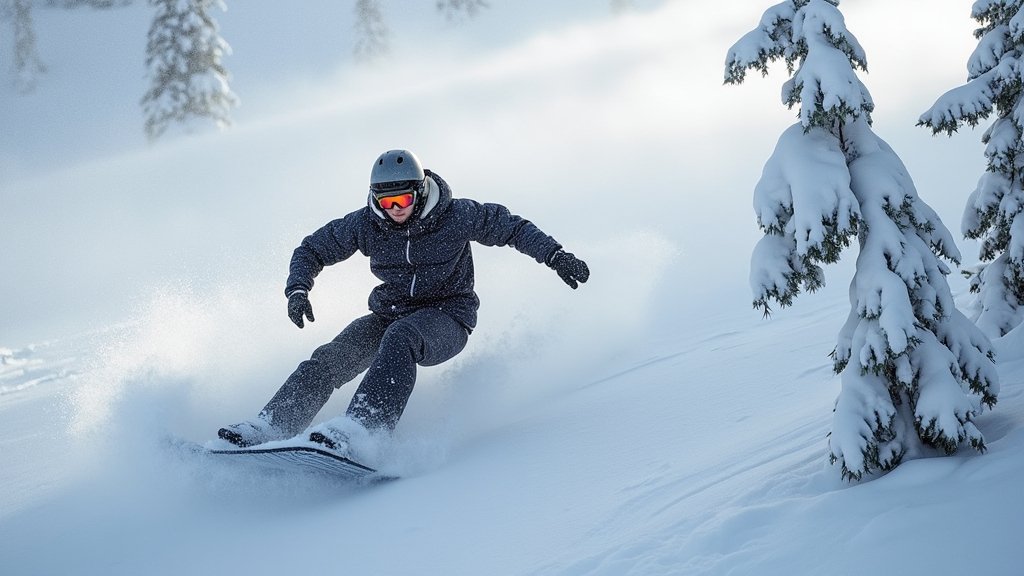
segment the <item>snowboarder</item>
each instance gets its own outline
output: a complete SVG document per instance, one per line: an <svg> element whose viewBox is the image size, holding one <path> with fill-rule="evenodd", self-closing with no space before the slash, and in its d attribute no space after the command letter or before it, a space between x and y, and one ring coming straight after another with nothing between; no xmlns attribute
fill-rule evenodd
<svg viewBox="0 0 1024 576"><path fill-rule="evenodd" d="M292 256L285 290L289 318L300 328L314 317L308 294L322 268L345 260L358 251L369 257L371 272L382 281L369 295L370 314L355 320L334 339L316 349L309 360L300 363L256 418L221 428L217 436L241 448L296 436L306 429L337 388L366 371L344 415L312 428L307 439L344 453L352 436L372 431L395 429L414 387L417 365L433 366L449 360L462 351L476 323L479 300L474 290L474 271L470 240L489 246L511 246L552 268L573 289L589 278L588 266L531 223L498 204L481 204L470 199L454 198L448 185L438 174L423 169L417 157L407 150L391 150L380 155L372 166L367 206L331 222L305 238Z"/></svg>

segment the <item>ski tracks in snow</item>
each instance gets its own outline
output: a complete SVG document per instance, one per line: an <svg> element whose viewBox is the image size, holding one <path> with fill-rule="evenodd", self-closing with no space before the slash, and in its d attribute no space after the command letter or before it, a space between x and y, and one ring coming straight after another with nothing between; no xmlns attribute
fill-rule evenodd
<svg viewBox="0 0 1024 576"><path fill-rule="evenodd" d="M657 428L670 436L661 439L659 450L645 445L650 460L661 460L662 464L645 468L644 474L606 497L617 500L607 507L606 516L585 534L562 557L540 567L538 573L546 575L642 575L720 573L723 563L733 562L756 549L779 512L766 512L840 488L842 484L829 474L826 452L834 378L826 353L832 348L824 335L829 327L815 313L767 323L744 318L718 319L711 333L691 329L681 338L668 338L645 348L646 357L630 362L617 359L618 371L578 387L577 393L615 393L615 388L630 388L633 394L663 405L649 408L650 417L674 420ZM716 437L711 448L694 438L710 434ZM812 358L812 364L784 364L794 357ZM807 402L808 394L820 396L820 406ZM818 360L804 349L819 351ZM764 366L765 357L774 359L772 364ZM732 321L746 327L729 326Z"/></svg>
<svg viewBox="0 0 1024 576"><path fill-rule="evenodd" d="M12 395L47 383L59 381L77 376L77 356L54 358L50 357L52 343L45 343L16 350L8 348L0 348L0 397Z"/></svg>
<svg viewBox="0 0 1024 576"><path fill-rule="evenodd" d="M823 418L798 426L780 436L751 445L742 459L733 454L723 454L718 463L705 469L683 474L670 465L663 466L660 472L620 491L621 500L611 514L581 540L580 548L601 552L587 556L568 554L574 560L547 565L540 573L547 575L640 575L651 576L685 574L720 573L721 564L731 556L748 553L758 546L759 532L769 530L778 514L774 509L796 500L813 498L824 490L836 489L840 484L827 478L824 442L828 418ZM736 542L744 542L743 548L734 548Z"/></svg>

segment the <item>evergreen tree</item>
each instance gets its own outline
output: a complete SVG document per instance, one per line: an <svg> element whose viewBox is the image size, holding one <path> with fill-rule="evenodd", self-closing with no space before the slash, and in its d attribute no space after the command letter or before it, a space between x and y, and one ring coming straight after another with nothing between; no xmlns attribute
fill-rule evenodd
<svg viewBox="0 0 1024 576"><path fill-rule="evenodd" d="M613 13L622 13L628 10L635 8L635 0L611 0L611 6Z"/></svg>
<svg viewBox="0 0 1024 576"><path fill-rule="evenodd" d="M354 6L355 16L353 54L356 60L362 62L375 62L390 51L390 31L383 10L384 0L356 0ZM487 0L434 0L437 11L443 14L449 22L473 19L492 4ZM635 0L611 0L611 11L618 13L633 7Z"/></svg>
<svg viewBox="0 0 1024 576"><path fill-rule="evenodd" d="M485 0L437 0L436 5L438 10L445 14L449 20L457 19L461 14L468 18L473 18L483 9L490 6Z"/></svg>
<svg viewBox="0 0 1024 576"><path fill-rule="evenodd" d="M0 21L7 21L11 24L13 44L13 61L14 83L19 92L26 93L32 92L38 83L39 79L46 71L46 67L38 53L36 32L33 23L33 8L39 5L45 8L75 8L85 6L96 8L107 8L127 5L132 0L48 0L44 3L40 0L0 0Z"/></svg>
<svg viewBox="0 0 1024 576"><path fill-rule="evenodd" d="M355 29L355 42L353 46L353 54L357 61L368 62L376 60L389 51L388 45L390 33L384 19L379 0L356 0L355 7L356 18Z"/></svg>
<svg viewBox="0 0 1024 576"><path fill-rule="evenodd" d="M835 372L841 375L842 386L835 407L829 442L831 462L840 464L842 477L856 481L866 474L893 469L904 457L917 455L928 446L953 454L964 442L984 451L984 438L972 422L976 415L996 402L998 383L989 340L955 307L946 278L950 271L941 258L958 263L960 256L953 239L934 211L920 199L908 172L895 152L871 130L872 98L855 71L866 70L866 55L847 27L836 0L787 0L765 11L759 26L731 47L726 64L726 83L741 84L749 68L767 74L771 62L782 59L792 76L783 86L783 102L790 107L799 106L799 121L783 133L754 191L755 211L764 236L753 251L751 277L755 306L768 313L770 300L787 307L801 291L819 289L824 280L821 264L836 262L855 236L860 248L849 293L851 308L833 354Z"/></svg>
<svg viewBox="0 0 1024 576"><path fill-rule="evenodd" d="M356 22L354 27L355 37L353 48L353 54L356 60L362 62L375 62L390 51L390 32L383 13L382 0L356 0L355 7ZM436 0L436 9L445 15L449 21L474 18L482 10L490 6L485 0Z"/></svg>
<svg viewBox="0 0 1024 576"><path fill-rule="evenodd" d="M112 8L116 6L126 6L131 4L132 0L47 0L47 5L52 6L56 6L62 8L80 8L86 6L92 8Z"/></svg>
<svg viewBox="0 0 1024 576"><path fill-rule="evenodd" d="M968 83L943 94L931 108L922 115L918 124L931 128L934 133L946 132L950 136L964 124L975 126L995 112L997 119L983 135L987 168L968 200L963 216L961 230L966 237L980 240L980 258L983 264L969 274L972 291L979 293L980 312L976 320L980 328L991 337L1003 336L1024 321L1024 168L1024 97L1020 70L1024 63L1024 15L1021 11L1024 0L979 0L973 5L972 16L982 26L974 32L979 44L968 62Z"/></svg>
<svg viewBox="0 0 1024 576"><path fill-rule="evenodd" d="M110 8L120 6L126 6L131 4L133 0L47 0L47 5L64 8L71 8L88 7L100 9Z"/></svg>
<svg viewBox="0 0 1024 576"><path fill-rule="evenodd" d="M163 134L172 122L184 124L194 118L209 118L220 128L230 125L229 110L237 104L237 99L228 86L228 76L221 59L230 51L229 45L219 36L217 24L210 15L211 7L226 8L221 0L151 0L156 12L149 33L146 63L149 70L150 88L142 100L145 117L145 131L152 141Z"/></svg>
<svg viewBox="0 0 1024 576"><path fill-rule="evenodd" d="M38 53L36 37L32 21L32 4L30 0L0 0L0 19L9 21L11 25L13 42L14 84L18 91L24 93L30 92L36 87L39 77L47 70Z"/></svg>

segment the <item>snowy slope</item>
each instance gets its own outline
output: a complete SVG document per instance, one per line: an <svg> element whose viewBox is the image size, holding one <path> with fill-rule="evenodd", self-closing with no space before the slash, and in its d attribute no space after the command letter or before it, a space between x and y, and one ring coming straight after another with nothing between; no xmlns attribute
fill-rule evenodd
<svg viewBox="0 0 1024 576"><path fill-rule="evenodd" d="M141 82L128 53L105 54L99 41L147 20L143 3L114 20L90 12L87 28L66 12L36 15L48 38L77 37L81 48L42 44L53 74L37 100L19 100L0 111L4 140L0 159L0 574L22 576L77 574L636 574L1022 574L1024 500L1018 487L1024 466L1024 366L1017 337L1000 342L1002 391L997 409L978 418L990 451L906 462L886 476L856 485L843 484L825 458L832 405L840 387L827 356L845 317L853 254L828 270L828 287L765 320L751 308L746 273L757 232L749 202L762 165L793 114L779 105L776 83L722 88L722 57L765 7L729 5L709 16L698 3L637 1L645 9L613 19L602 3L574 2L581 14L508 15L509 6L541 8L548 2L493 3L493 14L462 30L445 26L442 42L416 45L416 27L394 20L401 56L383 70L355 70L331 57L337 2L318 2L290 23L304 32L290 42L253 23L279 22L274 1L234 2L220 21L237 52L230 63L243 104L232 132L178 139L143 149L139 118L119 116L136 104ZM282 290L288 255L304 234L362 202L368 163L381 149L411 147L462 196L508 204L589 262L593 279L578 291L568 290L552 272L509 249L475 249L481 322L465 352L449 364L425 370L382 465L404 479L360 491L321 480L247 475L167 448L168 437L205 442L219 426L254 414L298 362L361 312L374 281L359 258L324 271L312 295L318 322L299 332L285 317ZM848 20L873 60L868 84L878 104L875 127L905 160L923 197L953 224L981 168L978 138L935 139L912 124L940 90L961 80L961 70L923 67L909 90L903 61L964 62L971 49L970 23L957 1L849 4ZM328 418L346 407L352 384L338 392L319 417ZM945 31L941 46L920 40L932 28ZM98 70L84 65L101 55L110 65ZM400 83L426 69L429 82ZM322 50L311 60L289 50ZM365 86L409 86L383 93ZM924 21L906 14L928 6Z"/></svg>
<svg viewBox="0 0 1024 576"><path fill-rule="evenodd" d="M187 457L160 445L166 433L203 438L215 423L182 427L196 395L203 369L173 377L156 360L144 374L131 369L135 390L109 402L103 432L60 431L63 417L80 418L92 381L86 361L76 359L76 343L60 342L7 354L0 403L0 436L5 460L0 521L0 552L12 574L116 574L329 573L340 570L376 574L859 574L869 571L906 574L1018 574L1022 558L1014 543L1024 510L1017 480L1024 471L1024 402L1016 385L1024 374L1021 361L1002 365L1007 390L997 411L979 421L991 445L988 454L910 461L882 478L854 486L842 484L825 461L825 436L837 387L826 362L829 319L843 304L834 296L801 312L766 322L747 314L691 316L692 333L636 342L585 380L549 380L509 361L506 386L545 389L518 393L515 414L490 404L502 386L477 380L475 371L458 369L421 385L411 418L403 422L393 454L406 478L393 483L355 490L320 480L244 476L230 467ZM433 402L459 408L446 388L481 387L476 415L432 409Z"/></svg>

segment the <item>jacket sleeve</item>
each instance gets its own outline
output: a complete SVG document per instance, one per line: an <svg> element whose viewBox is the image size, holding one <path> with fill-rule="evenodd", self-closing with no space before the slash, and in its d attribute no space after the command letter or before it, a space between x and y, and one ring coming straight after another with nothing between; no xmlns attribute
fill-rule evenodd
<svg viewBox="0 0 1024 576"><path fill-rule="evenodd" d="M461 199L462 202L466 202L473 215L472 219L474 230L473 240L488 246L510 246L544 264L554 252L561 248L560 244L528 220L512 213L503 205L490 203L482 204L466 199Z"/></svg>
<svg viewBox="0 0 1024 576"><path fill-rule="evenodd" d="M314 284L314 280L324 267L343 261L351 256L358 250L357 224L358 211L343 218L332 221L306 237L294 251L291 258L285 292L286 296L298 290L310 291Z"/></svg>

